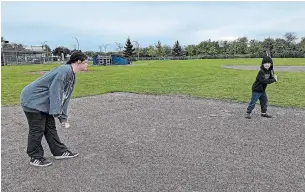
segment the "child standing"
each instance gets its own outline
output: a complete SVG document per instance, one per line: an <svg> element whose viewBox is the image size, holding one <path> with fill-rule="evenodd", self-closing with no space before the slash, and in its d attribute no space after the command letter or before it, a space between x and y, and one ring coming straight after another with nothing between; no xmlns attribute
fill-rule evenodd
<svg viewBox="0 0 305 192"><path fill-rule="evenodd" d="M263 117L272 118L272 116L268 114L267 115L268 99L265 89L266 91L267 84L269 84L273 83L277 81L277 77L273 72L273 62L271 58L267 56L263 57L260 69L258 73L255 81L252 86L252 94L250 102L247 108L246 118L251 119L251 113L254 108L256 103L258 99L260 100L261 110L261 116Z"/></svg>

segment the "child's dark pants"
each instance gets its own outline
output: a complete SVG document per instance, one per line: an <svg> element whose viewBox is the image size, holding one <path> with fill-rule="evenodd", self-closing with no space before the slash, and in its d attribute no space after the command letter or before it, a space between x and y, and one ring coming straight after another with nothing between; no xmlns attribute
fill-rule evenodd
<svg viewBox="0 0 305 192"><path fill-rule="evenodd" d="M252 92L252 96L249 104L247 108L247 113L249 113L250 114L255 107L255 105L258 99L260 100L261 110L262 113L266 113L267 112L268 102L268 98L266 94L266 92Z"/></svg>

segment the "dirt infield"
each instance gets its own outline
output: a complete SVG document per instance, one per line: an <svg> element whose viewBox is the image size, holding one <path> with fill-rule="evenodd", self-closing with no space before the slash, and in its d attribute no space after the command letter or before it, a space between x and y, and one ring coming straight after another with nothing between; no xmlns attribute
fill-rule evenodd
<svg viewBox="0 0 305 192"><path fill-rule="evenodd" d="M47 72L49 71L29 71L24 73L25 74L30 74L28 75L33 74L37 74L42 75L46 73Z"/></svg>
<svg viewBox="0 0 305 192"><path fill-rule="evenodd" d="M305 72L305 66L274 66L274 70L277 71L296 72ZM237 69L246 70L259 70L260 66L256 65L251 66L235 65L225 65L221 67L226 68Z"/></svg>
<svg viewBox="0 0 305 192"><path fill-rule="evenodd" d="M44 168L31 167L26 152L28 125L20 106L2 107L1 147L2 165L2 192L34 191L45 192L105 191L110 192L161 192L165 191L182 192L222 191L235 192L254 191L285 192L289 191L300 192L305 190L305 110L289 108L270 107L269 112L275 117L271 119L266 119L259 116L259 105L254 110L253 119L249 120L244 118L244 114L247 104L215 100L199 99L181 96L162 96L121 93L112 93L98 96L79 98L71 100L70 113L71 128L67 129L57 128L61 139L71 150L81 153L79 157L66 160L54 160L43 138L43 144L45 151L45 156L53 162L52 166Z"/></svg>

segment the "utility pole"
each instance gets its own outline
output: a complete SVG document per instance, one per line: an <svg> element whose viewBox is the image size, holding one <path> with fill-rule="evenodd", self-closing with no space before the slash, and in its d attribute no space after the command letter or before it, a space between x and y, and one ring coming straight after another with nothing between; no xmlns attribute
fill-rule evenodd
<svg viewBox="0 0 305 192"><path fill-rule="evenodd" d="M138 42L139 41L134 41L132 42L136 42L135 43L137 47L138 57L138 62L139 60L139 46L140 46Z"/></svg>

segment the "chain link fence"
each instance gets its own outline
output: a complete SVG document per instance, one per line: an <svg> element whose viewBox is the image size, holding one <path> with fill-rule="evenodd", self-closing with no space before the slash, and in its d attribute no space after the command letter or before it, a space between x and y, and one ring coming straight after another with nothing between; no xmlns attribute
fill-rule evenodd
<svg viewBox="0 0 305 192"><path fill-rule="evenodd" d="M5 49L1 51L1 65L13 65L32 64L42 64L47 63L55 61L54 60L51 54L46 52L25 51L20 51L6 50Z"/></svg>

